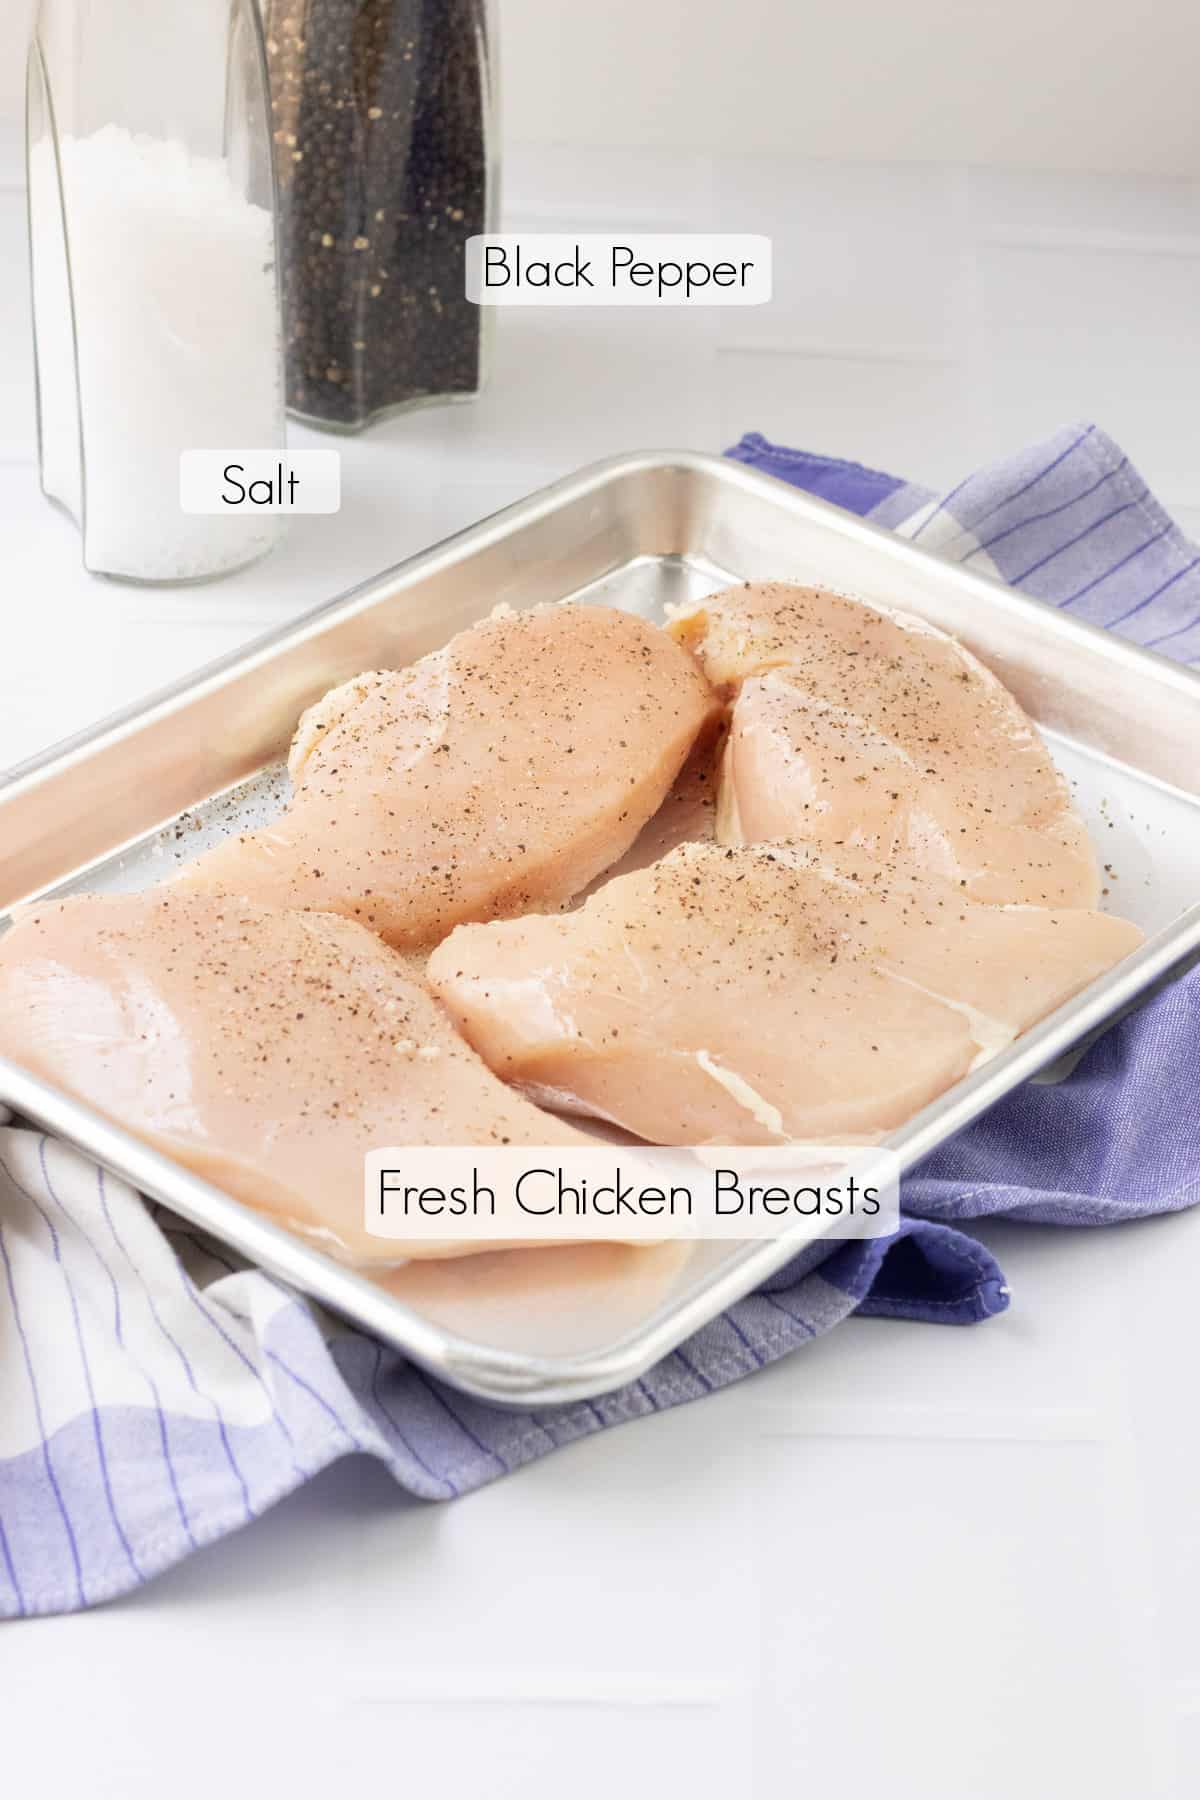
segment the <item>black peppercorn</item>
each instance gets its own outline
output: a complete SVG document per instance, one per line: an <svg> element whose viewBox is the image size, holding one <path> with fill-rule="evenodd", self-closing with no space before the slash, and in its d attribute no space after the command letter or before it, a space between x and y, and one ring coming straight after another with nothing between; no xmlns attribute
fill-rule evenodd
<svg viewBox="0 0 1200 1800"><path fill-rule="evenodd" d="M485 0L263 0L275 154L280 198L289 408L300 417L332 429L355 430L383 413L433 400L472 396L480 389L482 312L463 295L466 238L489 229L488 80Z"/></svg>

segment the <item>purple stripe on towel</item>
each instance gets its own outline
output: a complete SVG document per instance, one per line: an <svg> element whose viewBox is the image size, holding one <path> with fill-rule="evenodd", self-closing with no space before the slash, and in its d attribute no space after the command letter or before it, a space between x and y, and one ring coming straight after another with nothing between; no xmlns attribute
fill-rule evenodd
<svg viewBox="0 0 1200 1800"><path fill-rule="evenodd" d="M276 1351L264 1344L264 1355L294 1383L298 1389L309 1397L335 1425L357 1452L366 1448L359 1437L345 1422L329 1401L316 1389L315 1385L286 1363ZM297 1472L303 1475L304 1471L296 1464Z"/></svg>
<svg viewBox="0 0 1200 1800"><path fill-rule="evenodd" d="M1026 568L1010 577L1013 584L1020 586L1033 575L1040 572L1052 562L1061 557L1100 529L1142 504L1149 496L1147 492L1137 498L1120 504L1089 525L1074 536L1039 558Z"/></svg>
<svg viewBox="0 0 1200 1800"><path fill-rule="evenodd" d="M758 1368L762 1368L764 1364L764 1359L741 1327L732 1313L727 1313L724 1317L724 1322L747 1351Z"/></svg>
<svg viewBox="0 0 1200 1800"><path fill-rule="evenodd" d="M430 1394L462 1434L484 1457L498 1465L502 1472L510 1473L510 1465L499 1452L487 1444L473 1431L437 1384L414 1365L413 1372L415 1378L426 1392Z"/></svg>
<svg viewBox="0 0 1200 1800"><path fill-rule="evenodd" d="M248 1486L234 1452L223 1410L214 1396L204 1391L198 1382L190 1359L177 1339L168 1334L184 1369L186 1377L193 1390L212 1410L228 1465L240 1491L247 1519L257 1516L251 1500ZM228 1336L215 1322L196 1294L185 1271L180 1266L178 1272L183 1286L195 1308L210 1326L226 1343L230 1343Z"/></svg>
<svg viewBox="0 0 1200 1800"><path fill-rule="evenodd" d="M1124 472L1128 465L1128 459L1124 457L1119 465L1103 474L1079 493L1040 513L1035 514L1021 520L975 546L961 560L964 565L976 555L989 552L1010 537L1056 518L1093 495L1103 486Z"/></svg>
<svg viewBox="0 0 1200 1800"><path fill-rule="evenodd" d="M164 1463L180 1523L195 1548L196 1542L184 1501L170 1444L170 1435L167 1416L162 1404L161 1391L153 1375L139 1362L139 1366L149 1386L154 1402ZM98 1198L102 1216L135 1281L145 1292L153 1320L160 1332L164 1330L147 1283L141 1277L119 1237L108 1203L103 1169L97 1166L96 1173ZM112 1284L114 1299L114 1329L118 1342L125 1347L121 1316L120 1291L115 1275L97 1247L92 1245ZM89 1235L83 1233L88 1242L93 1243Z"/></svg>
<svg viewBox="0 0 1200 1800"><path fill-rule="evenodd" d="M979 527L1024 496L1062 466L1076 451L1092 437L1096 429L1094 425L1089 425L1050 461L1040 468L1033 476L1026 479L1013 491L1005 494L970 522L969 528L977 537Z"/></svg>
<svg viewBox="0 0 1200 1800"><path fill-rule="evenodd" d="M25 1616L26 1610L25 1600L12 1555L2 1518L0 1518L0 1559L3 1563L15 1599L18 1616Z"/></svg>
<svg viewBox="0 0 1200 1800"><path fill-rule="evenodd" d="M51 1454L31 1352L18 1301L11 1262L5 1242L5 1227L0 1223L0 1259L3 1263L11 1308L30 1388L36 1423L41 1441L40 1452L45 1474L63 1527L73 1569L77 1603L81 1608L87 1605L79 1547L74 1527L64 1499Z"/></svg>
<svg viewBox="0 0 1200 1800"><path fill-rule="evenodd" d="M50 1232L53 1257L61 1273L68 1299L82 1372L91 1410L93 1435L107 1511L132 1572L140 1582L142 1575L137 1559L118 1512L105 1441L102 1416L97 1407L97 1400L75 1287L62 1255L59 1233L49 1214L34 1195L21 1187L6 1167L8 1178L35 1208ZM47 1167L45 1135L40 1135L38 1149L40 1169L51 1203L58 1204Z"/></svg>
<svg viewBox="0 0 1200 1800"><path fill-rule="evenodd" d="M1173 528L1169 522L1150 538L1128 552L1119 560L1101 574L1096 576L1059 603L1064 608L1069 607L1128 566L1133 561L1147 552L1168 535Z"/></svg>
<svg viewBox="0 0 1200 1800"><path fill-rule="evenodd" d="M275 1426L287 1444L295 1473L302 1479L306 1478L306 1472L295 1455L294 1438L286 1420L275 1404L274 1397L259 1368L224 1327L209 1305L201 1299L196 1287L183 1265L177 1265L186 1291L191 1302L222 1341L253 1377L263 1391ZM244 1272L217 1250L197 1241L191 1233L180 1228L161 1227L167 1236L182 1238L233 1276Z"/></svg>
<svg viewBox="0 0 1200 1800"><path fill-rule="evenodd" d="M447 1488L451 1497L456 1497L459 1491L449 1476L437 1470L423 1457L410 1437L404 1430L392 1410L384 1401L380 1387L380 1379L385 1351L382 1343L376 1342L374 1346L374 1364L370 1378L370 1392L389 1429L393 1432L403 1447L425 1473L433 1480L439 1482Z"/></svg>
<svg viewBox="0 0 1200 1800"><path fill-rule="evenodd" d="M1173 587L1188 575L1200 568L1200 556L1196 556L1181 570L1164 582L1149 595L1146 600L1130 610L1126 617L1132 617ZM1186 622L1159 636L1146 641L1146 648L1155 648L1175 637L1184 635L1200 624L1200 612Z"/></svg>
<svg viewBox="0 0 1200 1800"><path fill-rule="evenodd" d="M930 511L922 518L910 535L910 541L917 542L932 521L951 508L953 503L976 478L978 472L974 472L963 479L934 505Z"/></svg>

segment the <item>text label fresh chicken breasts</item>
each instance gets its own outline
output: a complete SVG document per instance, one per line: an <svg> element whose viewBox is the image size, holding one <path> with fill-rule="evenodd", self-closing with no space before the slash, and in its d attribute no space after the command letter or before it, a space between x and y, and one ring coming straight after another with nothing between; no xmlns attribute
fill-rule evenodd
<svg viewBox="0 0 1200 1800"><path fill-rule="evenodd" d="M482 1158L478 1147L389 1149L368 1153L365 1172L364 1225L369 1234L411 1242L422 1237L491 1243L773 1238L794 1233L806 1239L834 1229L840 1238L889 1235L898 1225L899 1166L894 1154L875 1146L773 1146L759 1150L705 1145L694 1149L595 1144L584 1148L557 1146L542 1153L526 1146L492 1149Z"/></svg>

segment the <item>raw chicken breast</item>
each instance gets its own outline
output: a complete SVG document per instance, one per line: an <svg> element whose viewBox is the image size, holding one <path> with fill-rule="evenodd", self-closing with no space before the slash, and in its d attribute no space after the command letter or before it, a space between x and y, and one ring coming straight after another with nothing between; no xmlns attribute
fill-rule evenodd
<svg viewBox="0 0 1200 1800"><path fill-rule="evenodd" d="M365 1150L396 1145L574 1144L589 1141L497 1081L395 954L367 929L330 914L281 912L166 887L131 896L85 896L31 908L0 942L0 1052L70 1093L234 1196L343 1258L361 1265L393 1264L404 1255L446 1255L497 1247L483 1243L405 1244L370 1237L363 1228Z"/></svg>
<svg viewBox="0 0 1200 1800"><path fill-rule="evenodd" d="M716 702L692 658L657 626L613 608L570 605L492 616L405 671L366 673L328 694L300 722L288 763L296 791L281 819L267 829L226 842L188 867L179 879L188 886L276 905L343 913L371 927L397 947L430 944L457 923L563 904L624 853L667 794L697 737L716 717Z"/></svg>
<svg viewBox="0 0 1200 1800"><path fill-rule="evenodd" d="M718 775L724 739L723 730L707 738L689 758L666 799L625 854L571 903L578 906L608 880L649 866L683 842L715 842Z"/></svg>
<svg viewBox="0 0 1200 1800"><path fill-rule="evenodd" d="M864 849L887 861L901 855L986 902L1094 907L1099 893L1099 872L1085 828L1035 728L1003 685L959 643L913 616L887 612L817 589L770 583L730 589L675 617L674 632L693 647L712 683L735 698L720 780L718 838L728 844L790 841Z"/></svg>
<svg viewBox="0 0 1200 1800"><path fill-rule="evenodd" d="M1096 912L983 906L944 884L857 856L840 867L800 847L746 848L685 844L651 867L609 882L576 913L456 929L429 961L430 983L494 1071L550 1104L603 1117L648 1140L669 1144L851 1141L887 1132L1140 944L1137 927Z"/></svg>

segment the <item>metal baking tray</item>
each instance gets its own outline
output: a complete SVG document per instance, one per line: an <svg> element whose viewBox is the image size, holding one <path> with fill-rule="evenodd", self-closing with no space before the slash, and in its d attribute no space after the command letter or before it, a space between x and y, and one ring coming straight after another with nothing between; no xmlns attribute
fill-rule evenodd
<svg viewBox="0 0 1200 1800"><path fill-rule="evenodd" d="M905 608L954 633L998 673L1038 723L1069 780L1110 871L1105 904L1140 923L1149 939L1141 950L916 1116L889 1140L908 1168L1023 1081L1039 1075L1200 954L1200 677L733 462L694 454L639 454L607 461L562 481L368 582L179 685L14 771L0 787L0 913L36 895L142 888L227 831L265 823L285 795L282 759L299 712L331 686L366 667L405 665L505 601L516 608L569 598L619 605L659 619L666 606L747 578L799 579ZM484 1255L442 1264L409 1264L378 1280L351 1272L18 1067L0 1060L0 1099L285 1281L473 1395L519 1406L583 1399L630 1381L796 1253L803 1234L763 1243L673 1245L633 1251L610 1245Z"/></svg>

